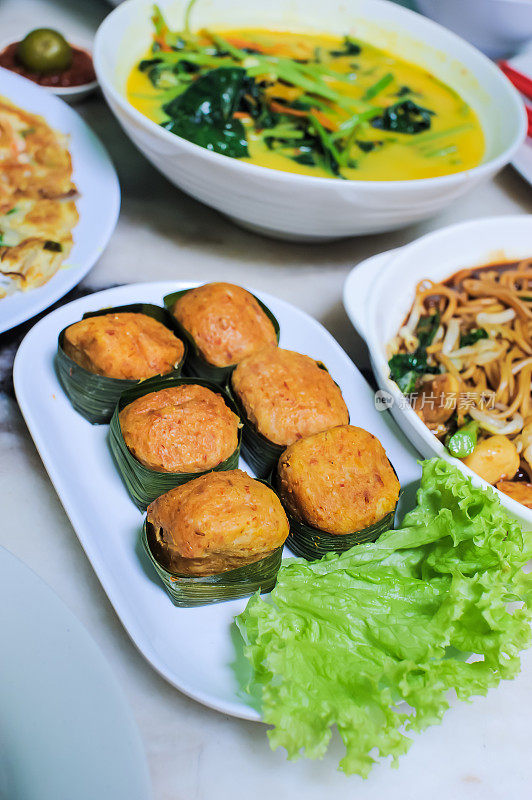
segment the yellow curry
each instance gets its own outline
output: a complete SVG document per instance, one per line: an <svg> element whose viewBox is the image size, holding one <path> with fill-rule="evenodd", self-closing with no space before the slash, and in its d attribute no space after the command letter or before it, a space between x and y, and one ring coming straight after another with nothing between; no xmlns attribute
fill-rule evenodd
<svg viewBox="0 0 532 800"><path fill-rule="evenodd" d="M398 180L437 177L478 166L484 154L484 135L475 113L456 92L423 69L357 39L251 29L224 31L170 31L156 6L153 18L155 33L149 52L132 70L127 85L127 100L144 115L176 134L210 150L265 167L312 176L362 180Z"/></svg>

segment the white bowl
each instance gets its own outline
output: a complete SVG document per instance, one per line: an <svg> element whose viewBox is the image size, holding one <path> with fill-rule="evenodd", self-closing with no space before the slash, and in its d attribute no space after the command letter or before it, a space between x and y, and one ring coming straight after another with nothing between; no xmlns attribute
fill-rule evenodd
<svg viewBox="0 0 532 800"><path fill-rule="evenodd" d="M514 55L532 36L532 0L417 0L418 8L430 18L443 25L466 39L492 58Z"/></svg>
<svg viewBox="0 0 532 800"><path fill-rule="evenodd" d="M401 181L346 181L297 175L256 166L211 152L168 132L133 108L124 95L128 72L150 45L150 3L145 0L129 0L111 12L99 28L94 45L94 61L98 79L108 103L131 140L168 179L194 197L232 217L241 224L274 236L302 240L319 240L391 230L430 217L482 181L489 178L508 162L525 138L526 124L523 104L513 87L492 63L463 40L420 15L385 0L291 0L248 1L245 5L235 0L206 0L195 7L192 20L195 26L246 26L328 32L339 35L352 33L411 61L413 53L416 61L456 89L478 114L486 136L486 155L481 165L454 175L421 180ZM184 0L164 0L160 3L172 26L182 25Z"/></svg>
<svg viewBox="0 0 532 800"><path fill-rule="evenodd" d="M416 284L424 278L440 280L448 277L461 268L510 260L517 260L532 256L532 217L523 215L486 218L454 225L427 235L407 246L380 257L382 263L377 263L375 258L351 271L344 287L344 305L353 324L367 343L373 370L380 388L386 392L384 403L418 451L426 458L437 456L444 458L457 466L474 480L477 485L489 485L460 461L450 456L443 444L430 432L405 399L395 382L390 379L386 349L386 345L396 334L413 302ZM496 490L503 505L511 511L527 528L532 531L532 511Z"/></svg>

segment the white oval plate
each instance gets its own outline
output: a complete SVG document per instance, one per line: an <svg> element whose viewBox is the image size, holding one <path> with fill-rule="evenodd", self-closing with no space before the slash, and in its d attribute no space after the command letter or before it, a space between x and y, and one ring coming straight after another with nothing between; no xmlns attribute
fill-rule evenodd
<svg viewBox="0 0 532 800"><path fill-rule="evenodd" d="M5 96L22 109L42 115L50 126L68 135L73 165L73 179L80 193L76 203L80 219L73 231L74 245L65 265L43 286L0 299L0 333L10 329L34 316L51 305L80 282L98 260L108 242L117 222L120 206L120 188L114 167L105 149L97 137L78 114L67 105L31 81L0 67L0 95Z"/></svg>
<svg viewBox="0 0 532 800"><path fill-rule="evenodd" d="M70 797L80 800L110 799L117 800L149 800L151 793L148 769L139 734L121 689L103 656L82 625L50 588L33 572L4 548L0 548L0 630L2 654L0 661L0 712L2 745L0 749L0 797L30 800L58 800Z"/></svg>
<svg viewBox="0 0 532 800"><path fill-rule="evenodd" d="M245 719L259 720L259 713L240 697L232 664L235 659L231 627L234 616L244 610L246 599L190 609L177 609L172 605L137 540L143 517L130 499L114 465L107 443L107 426L93 426L73 410L58 381L53 362L59 332L67 325L79 320L85 311L140 301L160 304L165 294L197 284L166 282L123 286L85 297L53 311L30 330L19 348L14 365L14 382L18 402L42 459L80 541L120 619L139 650L158 672L181 691L200 702L222 712ZM403 488L417 481L420 473L415 452L390 416L376 411L373 392L354 365L330 334L316 321L288 303L267 294L255 292L279 320L281 332L280 345L323 361L341 388L350 412L352 424L368 429L380 439L397 471ZM413 503L412 491L404 492L407 503Z"/></svg>

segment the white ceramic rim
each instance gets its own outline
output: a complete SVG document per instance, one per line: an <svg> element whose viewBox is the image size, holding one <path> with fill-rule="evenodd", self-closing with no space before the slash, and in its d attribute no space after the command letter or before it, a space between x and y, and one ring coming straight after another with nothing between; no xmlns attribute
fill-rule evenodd
<svg viewBox="0 0 532 800"><path fill-rule="evenodd" d="M431 232L419 238L410 244L390 252L390 256L382 266L365 298L368 315L362 326L371 357L372 367L380 384L385 385L397 404L405 398L398 386L390 377L384 349L388 342L381 342L375 329L374 319L371 315L372 309L378 301L380 287L386 279L388 274L397 270L397 263L407 252L412 253L416 248L425 246L427 242L431 242L470 228L474 230L479 224L493 226L513 220L530 225L531 235L531 253L532 251L532 216L524 214L480 218L459 223ZM410 406L401 404L401 413L436 456L443 458L457 467L481 487L494 489L502 503L510 512L521 520L527 519L532 531L532 511L497 489L479 476L459 459L453 457L439 440L432 434Z"/></svg>
<svg viewBox="0 0 532 800"><path fill-rule="evenodd" d="M514 104L516 116L520 116L521 124L512 142L501 154L470 169L440 177L397 181L378 180L372 181L339 181L335 178L327 178L290 173L240 161L208 150L166 130L136 109L115 87L111 81L107 79L103 65L102 43L106 29L114 15L124 13L125 7L143 4L144 0L126 0L112 10L100 25L95 36L93 51L93 61L98 81L105 94L109 94L124 113L131 115L137 124L148 132L162 137L163 141L173 142L177 139L182 147L192 153L202 152L206 159L230 161L235 171L244 171L264 177L274 175L275 179L285 184L308 186L312 184L347 192L352 184L365 189L381 186L396 188L417 186L426 188L443 187L467 175L481 178L484 173L497 171L511 160L526 137L527 127L527 118L524 105L518 92L494 63L467 41L427 17L423 17L426 24L443 32L449 37L457 41L485 62L484 66L492 72L493 79L501 82ZM406 19L417 13L401 6L396 6ZM377 3L387 5L386 0L373 0Z"/></svg>
<svg viewBox="0 0 532 800"><path fill-rule="evenodd" d="M60 99L74 96L77 94L94 91L99 85L99 81L97 79L88 83L87 83L69 87L53 87L45 86L41 87Z"/></svg>

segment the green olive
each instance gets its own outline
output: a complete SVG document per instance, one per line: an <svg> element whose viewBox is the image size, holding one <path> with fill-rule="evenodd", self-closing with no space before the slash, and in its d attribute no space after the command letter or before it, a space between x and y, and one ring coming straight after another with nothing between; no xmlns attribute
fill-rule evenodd
<svg viewBox="0 0 532 800"><path fill-rule="evenodd" d="M72 48L61 34L53 29L45 28L32 30L17 46L17 57L24 67L31 71L44 73L57 72L67 69L72 64Z"/></svg>

